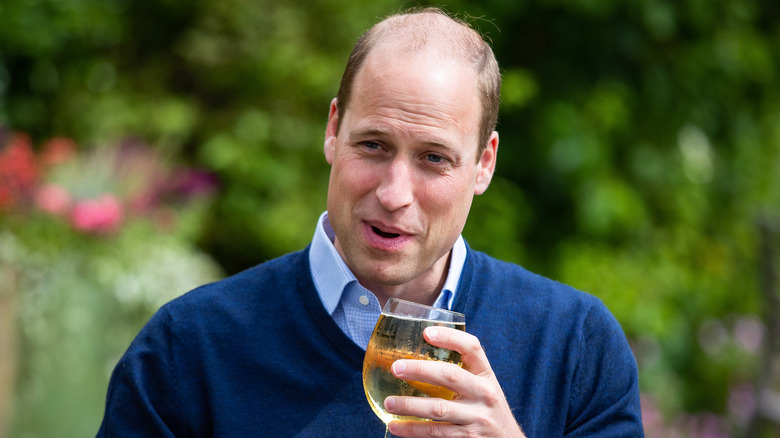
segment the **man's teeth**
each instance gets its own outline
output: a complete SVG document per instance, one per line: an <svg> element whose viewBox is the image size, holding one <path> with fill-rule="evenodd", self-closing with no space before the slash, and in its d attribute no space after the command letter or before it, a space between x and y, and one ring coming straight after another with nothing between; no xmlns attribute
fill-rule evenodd
<svg viewBox="0 0 780 438"><path fill-rule="evenodd" d="M398 234L385 232L377 228L372 226L372 229L374 232L382 237L389 238L393 238L401 236Z"/></svg>

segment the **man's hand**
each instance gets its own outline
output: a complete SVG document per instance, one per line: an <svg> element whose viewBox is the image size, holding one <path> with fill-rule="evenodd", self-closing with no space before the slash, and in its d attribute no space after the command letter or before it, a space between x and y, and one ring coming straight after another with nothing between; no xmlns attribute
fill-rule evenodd
<svg viewBox="0 0 780 438"><path fill-rule="evenodd" d="M525 437L514 417L478 339L474 336L458 330L444 327L429 327L424 332L425 339L433 345L461 352L463 369L452 363L420 360L397 360L392 367L392 372L397 378L408 381L418 381L446 387L458 394L452 401L439 398L390 396L385 399L384 405L388 412L398 415L409 415L436 421L394 421L389 424L389 429L392 434L402 437Z"/></svg>

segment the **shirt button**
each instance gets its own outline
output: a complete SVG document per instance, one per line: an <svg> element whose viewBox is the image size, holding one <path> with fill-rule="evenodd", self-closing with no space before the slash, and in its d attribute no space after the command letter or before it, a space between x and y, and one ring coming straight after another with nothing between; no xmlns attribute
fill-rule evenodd
<svg viewBox="0 0 780 438"><path fill-rule="evenodd" d="M369 300L367 296L363 295L359 297L359 300L360 304L364 305L364 306L369 304Z"/></svg>

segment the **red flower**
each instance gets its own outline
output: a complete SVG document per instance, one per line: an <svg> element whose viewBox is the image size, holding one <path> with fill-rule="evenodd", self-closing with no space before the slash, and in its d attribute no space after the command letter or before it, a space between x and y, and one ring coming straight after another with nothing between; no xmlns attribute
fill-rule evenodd
<svg viewBox="0 0 780 438"><path fill-rule="evenodd" d="M76 156L77 148L75 141L65 137L55 137L48 140L43 144L42 151L40 155L40 161L43 166L48 167L60 164L68 161Z"/></svg>
<svg viewBox="0 0 780 438"><path fill-rule="evenodd" d="M30 196L37 180L38 171L29 136L25 134L14 134L4 148L0 144L0 211L10 209L25 197Z"/></svg>

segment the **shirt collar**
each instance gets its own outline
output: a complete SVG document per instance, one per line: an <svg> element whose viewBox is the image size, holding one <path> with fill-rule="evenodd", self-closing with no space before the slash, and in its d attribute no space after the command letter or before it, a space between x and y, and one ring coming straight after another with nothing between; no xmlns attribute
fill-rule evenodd
<svg viewBox="0 0 780 438"><path fill-rule="evenodd" d="M328 313L332 315L339 303L346 287L352 282L357 282L356 278L349 269L334 246L335 234L328 220L327 210L319 217L309 252L309 258L313 280L318 293L323 304ZM434 303L434 307L451 310L467 254L467 250L463 237L459 236L451 252L448 274L441 292Z"/></svg>
<svg viewBox="0 0 780 438"><path fill-rule="evenodd" d="M434 303L434 307L451 310L461 275L465 262L467 251L462 234L456 241L451 252L448 274L441 292Z"/></svg>
<svg viewBox="0 0 780 438"><path fill-rule="evenodd" d="M327 210L319 218L310 249L309 256L313 280L322 302L328 313L332 315L338 304L345 288L350 283L357 280L346 265L334 245L335 234L328 220Z"/></svg>

